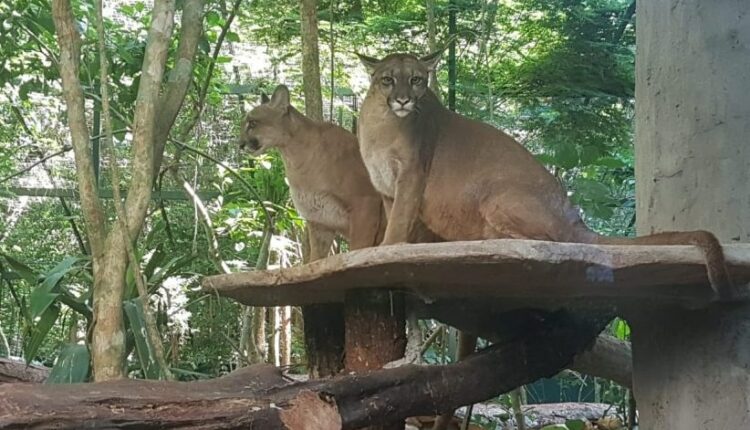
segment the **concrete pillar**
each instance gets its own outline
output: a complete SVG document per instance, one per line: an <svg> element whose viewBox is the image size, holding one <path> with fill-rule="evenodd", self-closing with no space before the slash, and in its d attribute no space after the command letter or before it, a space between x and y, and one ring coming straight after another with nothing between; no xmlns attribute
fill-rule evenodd
<svg viewBox="0 0 750 430"><path fill-rule="evenodd" d="M750 242L750 0L659 0L637 2L636 125L637 228L639 234L669 230L709 229L725 242L735 241ZM750 305L716 305L709 309L694 311L679 309L651 309L628 316L633 328L634 390L640 413L642 430L677 429L701 430L750 429Z"/></svg>

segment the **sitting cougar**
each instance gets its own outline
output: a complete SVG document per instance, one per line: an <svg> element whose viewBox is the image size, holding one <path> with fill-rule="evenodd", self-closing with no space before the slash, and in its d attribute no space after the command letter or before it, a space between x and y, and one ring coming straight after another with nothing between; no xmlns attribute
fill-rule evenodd
<svg viewBox="0 0 750 430"><path fill-rule="evenodd" d="M422 58L407 54L391 54L381 60L359 55L371 76L371 85L362 106L359 125L360 151L373 184L380 193L393 201L383 244L406 243L415 220L420 219L431 230L448 241L511 238L603 244L694 244L700 247L706 260L709 279L716 293L723 299L734 297L735 291L728 274L721 245L713 234L703 231L661 233L635 238L613 238L601 236L587 228L559 182L529 151L507 134L486 124L464 117L445 108L427 86L429 72L433 70L441 54L437 52Z"/></svg>
<svg viewBox="0 0 750 430"><path fill-rule="evenodd" d="M336 233L348 239L351 250L377 245L381 238L385 223L381 197L371 184L358 149L357 139L353 134L335 124L316 122L306 117L291 105L288 88L280 84L275 90L270 100L263 95L263 102L248 113L243 123L240 138L240 148L249 150L253 155L259 155L272 148L277 148L281 154L290 186L290 193L297 211L307 222L309 234L310 262L326 257Z"/></svg>

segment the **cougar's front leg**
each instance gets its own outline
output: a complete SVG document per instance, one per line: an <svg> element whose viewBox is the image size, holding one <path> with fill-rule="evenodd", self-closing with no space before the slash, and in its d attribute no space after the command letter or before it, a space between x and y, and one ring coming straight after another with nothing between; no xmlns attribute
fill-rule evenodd
<svg viewBox="0 0 750 430"><path fill-rule="evenodd" d="M385 228L385 218L383 204L380 198L366 197L357 200L350 209L349 232L348 236L350 249L360 249L370 247L377 246L380 238L382 238L382 232Z"/></svg>
<svg viewBox="0 0 750 430"><path fill-rule="evenodd" d="M412 227L419 216L426 179L424 171L417 166L404 166L400 171L396 181L395 194L392 207L388 216L388 221L382 246L384 245L409 242Z"/></svg>
<svg viewBox="0 0 750 430"><path fill-rule="evenodd" d="M335 232L319 224L313 223L307 223L308 237L308 242L310 249L309 262L315 261L327 257L330 251L333 240L335 236Z"/></svg>

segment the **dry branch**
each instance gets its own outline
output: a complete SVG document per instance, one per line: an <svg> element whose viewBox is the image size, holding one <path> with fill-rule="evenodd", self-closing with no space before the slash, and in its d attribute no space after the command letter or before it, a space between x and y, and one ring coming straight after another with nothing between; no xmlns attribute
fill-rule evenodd
<svg viewBox="0 0 750 430"><path fill-rule="evenodd" d="M383 424L410 416L434 414L466 404L487 399L544 376L551 376L570 363L576 353L589 344L611 316L607 314L591 314L587 316L557 312L530 326L523 335L493 346L459 363L445 366L409 366L329 379L295 383L283 377L276 368L266 365L258 365L242 369L224 378L197 382L138 381L132 380L87 384L46 386L10 385L0 386L0 428L80 428L84 427L153 429L158 428L331 430L359 428L366 425Z"/></svg>
<svg viewBox="0 0 750 430"><path fill-rule="evenodd" d="M632 354L630 343L607 335L600 335L590 349L581 354L576 357L573 363L569 368L578 372L611 380L624 387L632 389L632 373L633 369Z"/></svg>

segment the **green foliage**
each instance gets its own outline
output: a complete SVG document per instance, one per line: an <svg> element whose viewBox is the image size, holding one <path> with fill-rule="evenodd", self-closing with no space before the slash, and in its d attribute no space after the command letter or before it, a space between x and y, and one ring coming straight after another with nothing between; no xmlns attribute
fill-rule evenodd
<svg viewBox="0 0 750 430"><path fill-rule="evenodd" d="M86 382L90 371L90 355L88 349L85 345L73 344L67 344L62 347L60 353L56 359L46 383L55 384Z"/></svg>
<svg viewBox="0 0 750 430"><path fill-rule="evenodd" d="M165 371L159 364L154 354L154 346L149 337L146 329L142 303L140 298L128 300L123 303L124 308L135 344L135 348L140 366L144 377L147 379L164 379Z"/></svg>

